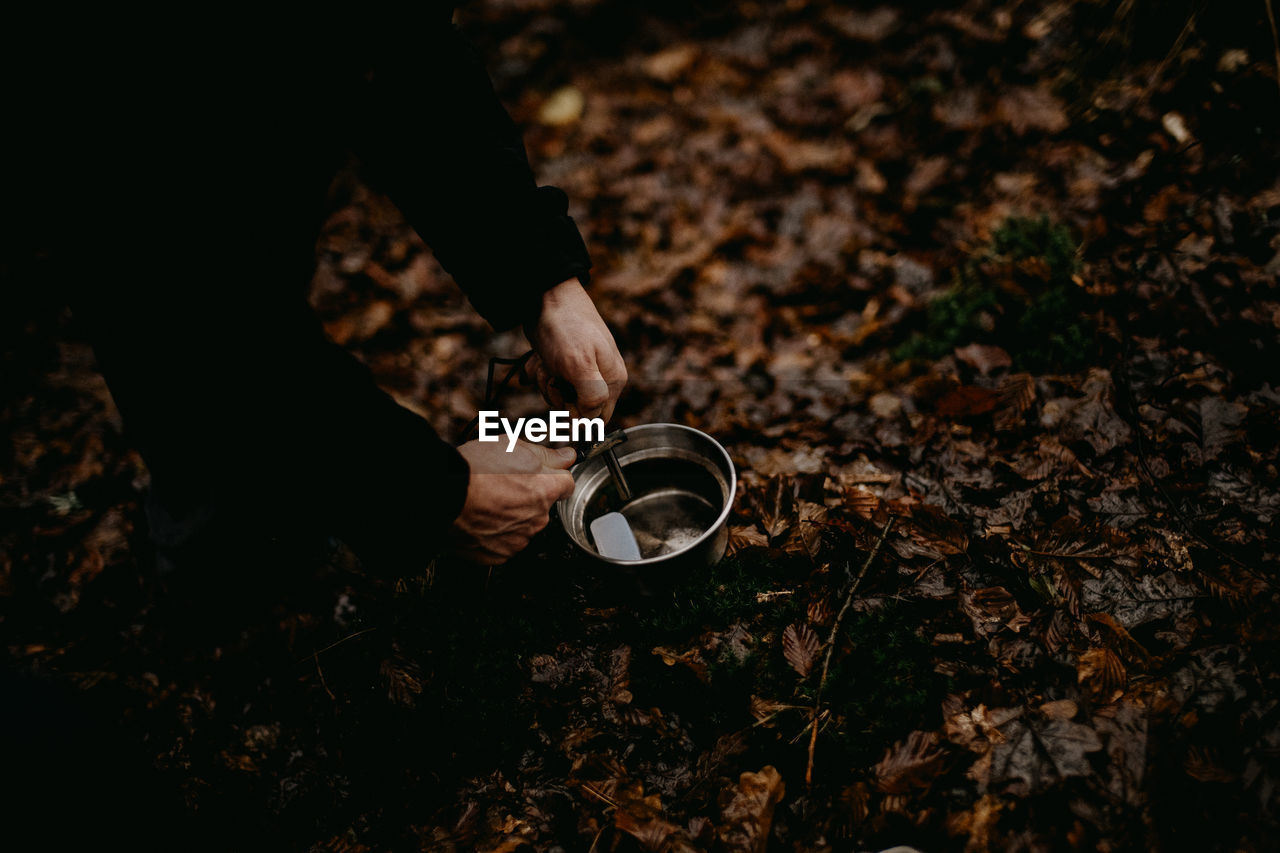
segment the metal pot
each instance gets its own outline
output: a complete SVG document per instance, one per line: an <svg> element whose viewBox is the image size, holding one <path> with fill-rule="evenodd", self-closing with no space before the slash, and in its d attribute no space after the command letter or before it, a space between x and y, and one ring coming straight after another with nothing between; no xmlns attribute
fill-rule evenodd
<svg viewBox="0 0 1280 853"><path fill-rule="evenodd" d="M631 501L622 501L603 456L590 457L572 469L576 487L572 495L557 502L558 515L568 535L584 552L602 562L649 577L717 563L724 555L728 541L727 520L736 494L736 473L729 455L718 442L698 430L675 424L648 424L625 430L625 441L613 448L632 493ZM601 555L591 539L590 522L609 512L619 512L628 520L641 551L641 560L618 560Z"/></svg>

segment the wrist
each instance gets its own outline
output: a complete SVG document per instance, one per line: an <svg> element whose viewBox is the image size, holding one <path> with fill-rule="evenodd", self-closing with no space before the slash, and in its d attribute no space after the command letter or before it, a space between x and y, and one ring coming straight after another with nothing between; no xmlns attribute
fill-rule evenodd
<svg viewBox="0 0 1280 853"><path fill-rule="evenodd" d="M571 303L585 295L585 290L579 277L572 277L550 288L542 293L537 303L533 316L529 317L524 324L526 335L532 342L532 335L541 319L549 313L554 313L564 306Z"/></svg>

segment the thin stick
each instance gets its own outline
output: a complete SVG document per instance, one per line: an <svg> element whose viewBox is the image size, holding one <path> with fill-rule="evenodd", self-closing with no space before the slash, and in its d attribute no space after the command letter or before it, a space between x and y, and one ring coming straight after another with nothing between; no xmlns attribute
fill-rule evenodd
<svg viewBox="0 0 1280 853"><path fill-rule="evenodd" d="M895 517L890 517L883 527L875 544L856 577L851 582L826 643L827 649L815 695L814 705L811 714L811 731L808 749L808 760L805 777L806 788L812 785L812 780L818 729L817 720L820 710L822 690L826 680L839 631L845 616L852 604L854 595L880 551L895 522Z"/></svg>
<svg viewBox="0 0 1280 853"><path fill-rule="evenodd" d="M1168 64L1182 48L1187 38L1195 28L1196 15L1194 12L1186 22L1170 50L1157 66L1140 97L1140 102L1145 102L1154 90Z"/></svg>
<svg viewBox="0 0 1280 853"><path fill-rule="evenodd" d="M318 656L313 656L318 675L320 679L320 683L331 700L332 701L336 701L336 697L335 695L328 686L319 662Z"/></svg>
<svg viewBox="0 0 1280 853"><path fill-rule="evenodd" d="M298 664L310 658L318 658L318 656L350 640L378 629L376 625L350 634L311 654L299 659Z"/></svg>
<svg viewBox="0 0 1280 853"><path fill-rule="evenodd" d="M1277 74L1277 83L1280 84L1280 33L1277 28L1277 21L1271 0L1264 0L1264 4L1266 9L1272 35L1274 48Z"/></svg>

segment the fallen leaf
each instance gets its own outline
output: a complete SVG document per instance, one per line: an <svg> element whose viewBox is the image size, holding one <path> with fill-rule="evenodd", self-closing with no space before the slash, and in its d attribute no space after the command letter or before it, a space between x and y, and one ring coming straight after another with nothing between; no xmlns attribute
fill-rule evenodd
<svg viewBox="0 0 1280 853"><path fill-rule="evenodd" d="M647 58L643 65L646 74L664 83L670 84L686 73L696 60L698 53L698 45L690 44L682 44L667 48Z"/></svg>
<svg viewBox="0 0 1280 853"><path fill-rule="evenodd" d="M575 123L581 118L585 105L585 98L582 92L574 86L565 86L552 93L541 106L538 113L538 119L542 124L555 127L567 126Z"/></svg>
<svg viewBox="0 0 1280 853"><path fill-rule="evenodd" d="M1035 402L1035 382L1029 374L1021 373L1008 376L1001 383L998 390L998 402L993 418L993 426L999 431L1009 431L1021 426L1025 420L1025 414Z"/></svg>
<svg viewBox="0 0 1280 853"><path fill-rule="evenodd" d="M808 676L821 645L819 638L807 624L798 623L789 626L784 630L782 638L784 657L793 669L802 677Z"/></svg>
<svg viewBox="0 0 1280 853"><path fill-rule="evenodd" d="M1070 777L1093 775L1087 755L1103 748L1096 731L1086 725L1058 719L1043 722L1037 719L1024 717L1013 720L999 731L1005 740L992 746L989 776L984 786L1022 796L1028 796L1042 792Z"/></svg>
<svg viewBox="0 0 1280 853"><path fill-rule="evenodd" d="M885 794L906 794L915 789L929 787L942 770L945 755L937 746L937 736L932 732L912 731L905 741L899 741L889 748L874 768L876 788Z"/></svg>
<svg viewBox="0 0 1280 853"><path fill-rule="evenodd" d="M798 520L791 481L787 476L776 475L769 480L762 498L761 517L765 533L771 543L780 542Z"/></svg>
<svg viewBox="0 0 1280 853"><path fill-rule="evenodd" d="M1162 116L1162 126L1179 145L1184 145L1193 139L1184 119L1181 114L1175 111L1169 111Z"/></svg>
<svg viewBox="0 0 1280 853"><path fill-rule="evenodd" d="M767 766L757 773L747 772L742 773L731 801L725 806L717 835L725 849L739 853L764 853L768 845L774 809L785 793L785 787L778 771L773 766Z"/></svg>
<svg viewBox="0 0 1280 853"><path fill-rule="evenodd" d="M1009 354L1002 348L995 346L974 343L955 349L954 353L957 359L979 371L982 375L987 375L1001 368L1009 368L1012 364L1012 360Z"/></svg>
<svg viewBox="0 0 1280 853"><path fill-rule="evenodd" d="M1044 86L1034 88L1024 87L1012 87L998 98L995 116L1006 123L1020 136L1034 130L1052 134L1065 130L1069 124L1062 102Z"/></svg>
<svg viewBox="0 0 1280 853"><path fill-rule="evenodd" d="M957 419L975 416L993 411L999 403L999 398L996 392L990 389L976 386L961 386L952 390L939 399L936 405L936 412L940 417Z"/></svg>
<svg viewBox="0 0 1280 853"><path fill-rule="evenodd" d="M1002 629L1007 628L1016 633L1031 622L1030 618L1023 614L1013 596L1004 587L991 587L960 594L961 609L970 617L975 634L979 637L986 637L994 634Z"/></svg>

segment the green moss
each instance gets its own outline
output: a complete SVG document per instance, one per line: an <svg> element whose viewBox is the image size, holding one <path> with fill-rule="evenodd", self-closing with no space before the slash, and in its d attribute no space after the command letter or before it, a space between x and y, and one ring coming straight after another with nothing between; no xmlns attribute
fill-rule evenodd
<svg viewBox="0 0 1280 853"><path fill-rule="evenodd" d="M895 359L938 358L972 342L1004 347L1018 369L1036 371L1077 369L1089 361L1094 352L1094 335L1085 293L1073 280L1079 269L1078 248L1068 229L1043 217L1036 219L1010 217L993 235L991 243L957 270L954 283L931 301L926 311L925 327L892 351Z"/></svg>
<svg viewBox="0 0 1280 853"><path fill-rule="evenodd" d="M918 619L909 606L892 603L876 611L856 615L848 623L845 647L836 656L824 687L824 701L837 716L837 725L828 730L837 744L857 762L873 761L886 744L912 730L936 728L940 704L949 689L948 679L935 673L931 643L917 632Z"/></svg>
<svg viewBox="0 0 1280 853"><path fill-rule="evenodd" d="M798 606L790 596L775 597L762 602L758 597L760 593L777 591L792 569L787 559L775 559L766 552L752 551L722 560L719 564L691 573L647 613L640 615L640 626L661 635L681 635L706 627L720 628L761 615L774 625L796 615Z"/></svg>

